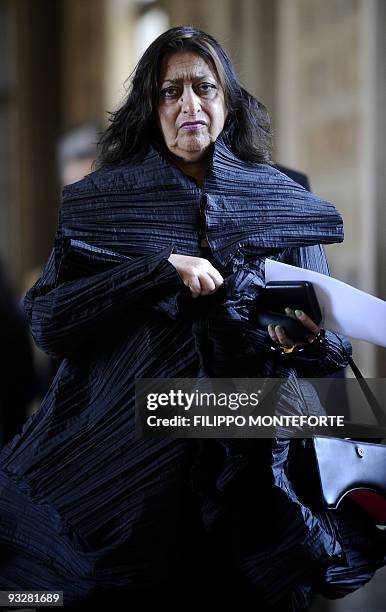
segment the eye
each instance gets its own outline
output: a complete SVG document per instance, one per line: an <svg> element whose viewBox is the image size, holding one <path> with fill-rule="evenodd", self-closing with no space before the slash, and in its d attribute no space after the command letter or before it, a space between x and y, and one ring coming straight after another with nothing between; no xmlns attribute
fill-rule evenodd
<svg viewBox="0 0 386 612"><path fill-rule="evenodd" d="M170 86L166 88L163 88L161 91L161 97L168 98L174 97L178 95L178 88L174 86Z"/></svg>
<svg viewBox="0 0 386 612"><path fill-rule="evenodd" d="M215 84L206 82L205 82L198 84L198 89L201 94L207 95L214 94L217 88Z"/></svg>

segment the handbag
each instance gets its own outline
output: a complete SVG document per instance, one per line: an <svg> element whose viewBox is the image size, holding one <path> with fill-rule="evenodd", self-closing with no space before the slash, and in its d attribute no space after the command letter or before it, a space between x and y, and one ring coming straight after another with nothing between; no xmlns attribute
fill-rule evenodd
<svg viewBox="0 0 386 612"><path fill-rule="evenodd" d="M337 509L345 498L360 505L377 524L386 526L386 444L381 444L386 438L386 416L369 386L351 356L342 347L349 364L374 415L377 422L375 426L351 422L345 423L345 431L351 438L338 438L321 435L313 435L310 439L294 440L288 468L288 473L297 491L306 502L313 504L317 500L329 509ZM288 282L267 283L259 308L254 307L250 314L250 320L262 329L271 323L283 325L291 338L297 339L298 328L303 326L299 322L281 313L285 305L291 303L292 296L295 305L301 302L303 311L312 313L317 321L319 308L311 283ZM311 464L316 472L316 479L310 478L310 454L312 459ZM323 349L323 336L321 336L315 355L318 359L318 348Z"/></svg>
<svg viewBox="0 0 386 612"><path fill-rule="evenodd" d="M360 385L364 395L378 422L378 426L368 426L357 423L348 423L348 428L351 436L358 434L354 440L315 435L307 441L311 446L318 478L323 506L332 509L337 509L344 499L349 499L362 507L377 525L386 525L386 445L381 443L386 437L386 417L372 391L353 360L349 356L349 363ZM370 441L366 434L379 437Z"/></svg>

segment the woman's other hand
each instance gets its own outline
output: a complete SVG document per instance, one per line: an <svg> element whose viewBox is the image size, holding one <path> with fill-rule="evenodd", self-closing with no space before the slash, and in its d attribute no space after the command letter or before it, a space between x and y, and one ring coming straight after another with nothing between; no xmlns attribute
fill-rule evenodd
<svg viewBox="0 0 386 612"><path fill-rule="evenodd" d="M190 290L193 297L205 296L213 293L217 291L223 283L224 279L217 269L205 258L175 254L171 254L167 260L175 267L183 282Z"/></svg>
<svg viewBox="0 0 386 612"><path fill-rule="evenodd" d="M308 343L312 344L322 329L307 315L307 314L300 310L293 310L287 307L285 310L286 315L297 320L303 324L305 328L309 330L310 334L307 334ZM306 346L306 343L294 341L287 336L284 328L280 326L276 326L272 324L268 326L268 332L271 339L274 343L278 344L284 348L291 350L296 347L302 347Z"/></svg>

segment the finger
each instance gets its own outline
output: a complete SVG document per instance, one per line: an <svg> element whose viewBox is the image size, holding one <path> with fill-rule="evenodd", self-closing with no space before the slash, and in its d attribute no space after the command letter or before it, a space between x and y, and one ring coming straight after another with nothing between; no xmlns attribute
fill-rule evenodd
<svg viewBox="0 0 386 612"><path fill-rule="evenodd" d="M206 273L211 277L211 278L215 284L217 290L223 283L225 281L219 271L212 267L213 268Z"/></svg>
<svg viewBox="0 0 386 612"><path fill-rule="evenodd" d="M286 315L296 320L297 318L295 314L294 310L288 307L286 307L285 310Z"/></svg>
<svg viewBox="0 0 386 612"><path fill-rule="evenodd" d="M200 292L202 296L208 295L212 293L217 289L216 285L214 281L209 275L210 274L204 274L199 277L200 287L201 288Z"/></svg>
<svg viewBox="0 0 386 612"><path fill-rule="evenodd" d="M310 332L316 336L320 331L320 329L309 316L302 311L303 310L296 309L295 312L296 317Z"/></svg>
<svg viewBox="0 0 386 612"><path fill-rule="evenodd" d="M279 341L275 332L275 327L273 324L269 324L268 327L268 333L270 337L273 342L279 344Z"/></svg>
<svg viewBox="0 0 386 612"><path fill-rule="evenodd" d="M198 275L200 278L204 276L206 277L210 277L211 281L215 284L212 290L211 288L210 294L216 290L223 284L224 280L220 273L209 261L205 259L201 259L200 264L198 268Z"/></svg>
<svg viewBox="0 0 386 612"><path fill-rule="evenodd" d="M294 347L296 343L287 337L284 328L281 326L277 325L276 327L275 325L275 332L280 344L285 347L288 348Z"/></svg>
<svg viewBox="0 0 386 612"><path fill-rule="evenodd" d="M192 297L196 298L200 295L201 291L201 287L200 282L198 277L194 275L189 278L187 284L192 294Z"/></svg>

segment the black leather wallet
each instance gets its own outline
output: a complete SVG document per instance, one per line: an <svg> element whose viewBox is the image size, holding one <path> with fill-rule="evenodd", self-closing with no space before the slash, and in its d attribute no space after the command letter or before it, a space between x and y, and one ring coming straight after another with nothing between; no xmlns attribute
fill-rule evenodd
<svg viewBox="0 0 386 612"><path fill-rule="evenodd" d="M293 340L301 342L307 342L307 335L309 332L300 322L285 314L285 308L288 307L294 310L299 309L306 313L317 325L322 321L322 315L312 283L305 281L273 281L266 284L257 306L253 310L251 314L252 321L262 329L267 329L269 324L280 325L285 329L287 336Z"/></svg>

